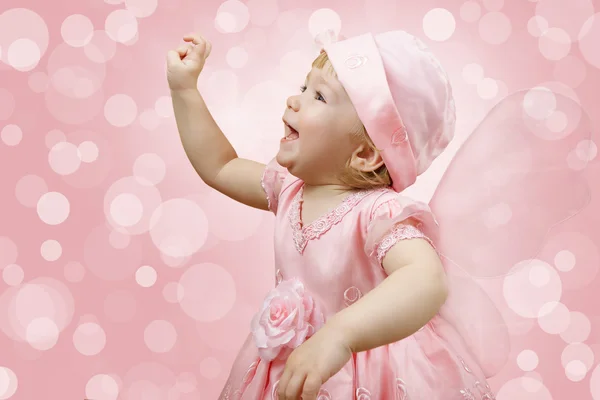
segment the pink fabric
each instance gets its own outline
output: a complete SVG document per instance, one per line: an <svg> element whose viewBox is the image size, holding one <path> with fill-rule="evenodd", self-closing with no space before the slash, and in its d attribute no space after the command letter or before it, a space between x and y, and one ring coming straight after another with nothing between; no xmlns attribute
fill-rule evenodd
<svg viewBox="0 0 600 400"><path fill-rule="evenodd" d="M382 152L382 157L391 175L394 189L400 192L415 182L417 176L423 173L446 147L454 135L456 114L451 85L445 72L439 62L420 40L403 31L391 31L374 36L370 33L335 42L330 40L324 42L324 49L369 135L375 144Z"/></svg>
<svg viewBox="0 0 600 400"><path fill-rule="evenodd" d="M408 133L396 106L389 88L383 63L373 35L367 34L326 46L325 50L341 82L353 103L359 117L377 148L381 150L381 154L395 185L396 189L400 191L413 183L417 175L417 163L408 139Z"/></svg>
<svg viewBox="0 0 600 400"><path fill-rule="evenodd" d="M265 400L276 400L277 383L285 367L285 357L276 357L268 351L260 350L256 344L265 345L267 328L273 328L271 335L276 338L272 347L276 353L283 342L282 335L286 334L295 340L305 336L307 316L291 318L284 328L278 330L284 323L279 320L283 315L281 303L273 302L289 292L293 299L284 312L316 310L323 315L324 321L342 309L354 303L386 278L386 273L381 264L382 245L389 249L394 242L418 237L436 238L438 227L426 204L416 202L389 189L382 189L359 192L349 195L340 205L311 224L304 226L301 221L301 201L303 182L292 176L284 174L273 161L264 176L263 186L269 199L277 199L275 235L275 274L276 289L268 295L253 324L254 329L240 350L220 399ZM404 340L354 355L351 361L322 387L319 400L434 399L445 400L484 399L486 394L492 396L482 372L465 347L460 337L443 318L436 316L422 329ZM419 229L403 226L402 221L412 217L420 223ZM278 327L269 327L267 321L262 327L255 328L270 315ZM306 303L302 298L311 298Z"/></svg>
<svg viewBox="0 0 600 400"><path fill-rule="evenodd" d="M268 361L275 359L286 359L292 351L324 325L324 317L318 305L305 289L303 283L297 279L291 279L279 283L267 296L261 309L252 320L251 327L254 342L259 351L259 355L263 360Z"/></svg>

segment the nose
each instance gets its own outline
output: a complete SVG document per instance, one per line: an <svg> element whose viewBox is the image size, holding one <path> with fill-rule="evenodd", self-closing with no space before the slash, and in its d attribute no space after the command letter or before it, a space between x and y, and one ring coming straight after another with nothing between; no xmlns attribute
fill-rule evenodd
<svg viewBox="0 0 600 400"><path fill-rule="evenodd" d="M287 100L287 107L295 111L298 111L300 105L299 96L295 95L294 96L290 96Z"/></svg>

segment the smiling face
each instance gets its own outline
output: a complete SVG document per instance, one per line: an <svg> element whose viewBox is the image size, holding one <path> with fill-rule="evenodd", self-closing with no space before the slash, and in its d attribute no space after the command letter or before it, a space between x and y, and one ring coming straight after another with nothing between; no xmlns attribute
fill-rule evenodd
<svg viewBox="0 0 600 400"><path fill-rule="evenodd" d="M334 75L324 69L313 67L308 76L305 84L297 95L291 96L287 101L287 108L283 116L285 135L281 142L279 151L276 158L278 163L289 170L291 174L312 185L340 184L340 178L353 154L361 145L355 134L362 126L355 109L342 85Z"/></svg>

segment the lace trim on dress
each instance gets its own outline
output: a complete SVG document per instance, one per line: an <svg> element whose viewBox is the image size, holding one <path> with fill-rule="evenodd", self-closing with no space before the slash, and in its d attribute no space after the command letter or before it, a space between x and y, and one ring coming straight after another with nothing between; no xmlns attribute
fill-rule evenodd
<svg viewBox="0 0 600 400"><path fill-rule="evenodd" d="M381 263L388 251L396 244L402 240L421 238L425 239L435 248L433 242L421 231L413 225L403 224L399 224L394 227L392 231L385 236L377 246L376 254L378 262Z"/></svg>
<svg viewBox="0 0 600 400"><path fill-rule="evenodd" d="M350 212L362 199L374 192L371 190L367 190L351 193L335 208L331 210L308 225L303 227L301 216L301 207L303 192L303 186L295 196L292 203L289 215L289 220L292 227L294 244L298 252L302 253L309 240L317 239L342 220L344 216Z"/></svg>

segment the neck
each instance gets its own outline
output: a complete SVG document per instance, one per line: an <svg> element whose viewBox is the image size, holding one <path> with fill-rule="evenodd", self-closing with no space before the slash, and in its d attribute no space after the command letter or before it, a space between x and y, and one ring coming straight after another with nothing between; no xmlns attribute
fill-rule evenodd
<svg viewBox="0 0 600 400"><path fill-rule="evenodd" d="M331 184L315 185L311 185L304 183L304 195L317 198L333 197L337 196L344 195L354 190L347 186L339 184Z"/></svg>

